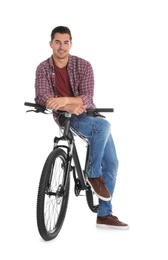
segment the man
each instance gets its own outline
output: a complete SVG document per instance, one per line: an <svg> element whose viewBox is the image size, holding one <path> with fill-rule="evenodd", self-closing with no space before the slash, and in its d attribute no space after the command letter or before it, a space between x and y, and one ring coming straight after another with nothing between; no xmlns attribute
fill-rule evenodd
<svg viewBox="0 0 168 260"><path fill-rule="evenodd" d="M111 201L114 190L118 168L118 161L114 144L111 133L110 125L108 121L100 116L87 116L85 112L89 108L94 108L96 107L93 101L94 87L94 78L92 66L89 62L81 58L69 54L72 44L72 38L71 31L66 26L58 26L52 30L51 37L50 46L53 52L51 57L39 64L36 71L36 79L35 83L36 95L35 99L36 103L43 105L52 110L65 110L73 114L71 118L71 125L79 132L88 139L90 146L90 162L88 176L88 182L99 198L99 208L97 218L97 226L102 226L123 229L128 229L128 225L122 222L116 217L112 215L112 205Z"/></svg>

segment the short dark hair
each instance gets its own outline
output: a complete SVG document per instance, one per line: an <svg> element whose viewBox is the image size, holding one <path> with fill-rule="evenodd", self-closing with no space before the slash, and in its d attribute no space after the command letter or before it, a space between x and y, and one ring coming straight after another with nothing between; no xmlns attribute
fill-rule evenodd
<svg viewBox="0 0 168 260"><path fill-rule="evenodd" d="M65 26L58 26L54 28L51 33L51 42L54 38L54 35L57 33L65 34L69 34L70 38L70 41L72 41L72 37L71 32L69 28Z"/></svg>

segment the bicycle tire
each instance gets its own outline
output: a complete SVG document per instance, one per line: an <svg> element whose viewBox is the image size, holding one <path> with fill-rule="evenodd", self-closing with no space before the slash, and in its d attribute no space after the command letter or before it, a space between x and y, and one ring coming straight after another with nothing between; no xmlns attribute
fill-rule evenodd
<svg viewBox="0 0 168 260"><path fill-rule="evenodd" d="M47 158L43 168L39 184L37 202L36 214L38 230L42 238L46 241L52 240L57 236L61 229L64 221L67 209L69 197L70 183L70 174L68 173L67 179L65 183L65 174L67 163L67 155L63 149L57 148L51 152ZM63 193L63 183L65 184Z"/></svg>

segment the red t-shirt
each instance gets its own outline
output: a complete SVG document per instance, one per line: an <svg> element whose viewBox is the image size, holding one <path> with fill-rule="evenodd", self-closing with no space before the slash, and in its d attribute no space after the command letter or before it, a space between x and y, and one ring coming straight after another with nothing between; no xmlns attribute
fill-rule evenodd
<svg viewBox="0 0 168 260"><path fill-rule="evenodd" d="M54 68L55 66L55 72L56 78L55 82L57 94L57 96L61 97L74 96L70 85L67 69L67 66L62 68L58 68L55 64Z"/></svg>

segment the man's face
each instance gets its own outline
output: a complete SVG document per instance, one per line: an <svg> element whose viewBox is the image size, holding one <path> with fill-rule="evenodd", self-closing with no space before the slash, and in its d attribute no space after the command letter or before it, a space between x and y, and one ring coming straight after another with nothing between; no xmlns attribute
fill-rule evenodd
<svg viewBox="0 0 168 260"><path fill-rule="evenodd" d="M53 51L53 55L58 58L61 59L62 59L66 58L69 54L70 48L71 50L72 42L70 40L70 35L68 34L63 34L57 33L54 35L54 39L50 42L50 45Z"/></svg>

